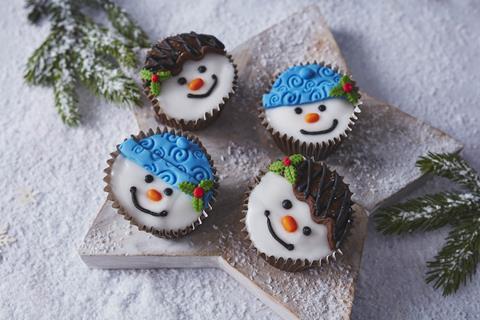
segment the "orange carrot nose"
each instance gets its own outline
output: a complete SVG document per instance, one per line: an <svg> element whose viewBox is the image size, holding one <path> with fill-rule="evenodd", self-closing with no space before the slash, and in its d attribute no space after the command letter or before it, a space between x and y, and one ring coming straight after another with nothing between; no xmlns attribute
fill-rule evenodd
<svg viewBox="0 0 480 320"><path fill-rule="evenodd" d="M317 122L320 118L319 114L317 113L309 113L305 115L305 121L308 123L313 123Z"/></svg>
<svg viewBox="0 0 480 320"><path fill-rule="evenodd" d="M162 196L160 192L155 189L149 189L147 192L147 197L152 201L160 201L162 198Z"/></svg>
<svg viewBox="0 0 480 320"><path fill-rule="evenodd" d="M283 216L281 221L282 223L283 228L288 232L294 232L297 230L298 226L296 221L292 216L288 215L284 216Z"/></svg>
<svg viewBox="0 0 480 320"><path fill-rule="evenodd" d="M204 84L204 83L203 79L199 78L195 78L188 84L188 88L193 91L195 91L201 88Z"/></svg>

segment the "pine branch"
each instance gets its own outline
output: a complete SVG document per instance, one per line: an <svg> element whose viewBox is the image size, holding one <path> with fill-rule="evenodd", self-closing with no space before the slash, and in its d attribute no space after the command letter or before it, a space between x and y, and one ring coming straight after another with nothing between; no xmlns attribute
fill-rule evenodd
<svg viewBox="0 0 480 320"><path fill-rule="evenodd" d="M81 82L96 94L104 97L109 101L130 105L140 103L140 90L133 79L129 78L123 71L121 67L132 68L136 66L136 57L132 46L147 46L148 40L144 32L132 22L124 10L109 1L101 0L27 0L27 6L30 10L29 19L33 22L37 22L41 19L47 17L52 24L50 35L28 60L24 77L28 83L53 87L56 107L61 119L68 125L73 126L79 124L80 116L77 107L76 85ZM106 11L113 25L119 34L124 35L119 37L106 28L97 24L91 19L81 12L81 7L93 4Z"/></svg>
<svg viewBox="0 0 480 320"><path fill-rule="evenodd" d="M433 261L427 262L428 271L426 279L427 283L433 283L434 288L442 288L444 296L454 293L459 289L460 285L465 285L472 277L476 272L476 267L479 261L480 253L480 227L479 212L477 211L475 215L465 218L452 229L447 238L446 244L435 257Z"/></svg>
<svg viewBox="0 0 480 320"><path fill-rule="evenodd" d="M417 162L417 167L419 167L423 173L432 173L438 176L444 177L460 184L467 188L471 191L476 193L480 193L480 178L476 171L467 164L467 162L462 159L456 154L440 154L428 153L428 155L420 158Z"/></svg>
<svg viewBox="0 0 480 320"><path fill-rule="evenodd" d="M63 59L59 61L59 66L63 68L63 71L56 76L53 84L55 107L63 122L70 126L77 126L79 123L79 114L77 106L78 98L76 92L76 83L74 75L72 74L67 66L69 64L67 60Z"/></svg>
<svg viewBox="0 0 480 320"><path fill-rule="evenodd" d="M475 273L480 256L480 179L477 173L468 164L456 154L429 154L419 159L416 164L425 173L431 173L454 181L469 189L470 193L442 193L434 195L426 196L411 200L405 203L381 210L375 215L377 229L385 234L399 234L419 230L427 231L439 228L448 224L452 225L452 229L447 237L445 246L438 253L433 260L427 262L428 269L426 282L433 284L434 288L443 290L443 295L448 295L456 292L461 285L465 285Z"/></svg>
<svg viewBox="0 0 480 320"><path fill-rule="evenodd" d="M385 234L399 234L416 231L430 231L444 226L456 219L461 215L472 209L480 200L480 198L469 194L441 193L433 195L429 195L411 200L405 203L380 210L374 217L378 230Z"/></svg>

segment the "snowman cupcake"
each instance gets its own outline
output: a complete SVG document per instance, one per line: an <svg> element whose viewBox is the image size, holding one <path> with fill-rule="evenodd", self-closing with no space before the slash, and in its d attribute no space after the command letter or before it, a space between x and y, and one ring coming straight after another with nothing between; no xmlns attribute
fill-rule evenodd
<svg viewBox="0 0 480 320"><path fill-rule="evenodd" d="M278 76L274 81L271 90L263 95L260 116L262 123L272 135L279 148L286 154L298 153L318 159L323 159L331 153L344 139L352 128L359 112L361 103L358 89L349 76L342 73L333 67L319 63L308 64L290 67Z"/></svg>
<svg viewBox="0 0 480 320"><path fill-rule="evenodd" d="M166 125L185 130L194 130L204 128L219 116L227 100L232 96L236 89L237 73L236 67L230 55L227 54L223 43L214 36L192 32L169 37L157 43L148 51L144 67L141 72L141 77L144 83L145 91L152 103L157 120Z"/></svg>
<svg viewBox="0 0 480 320"><path fill-rule="evenodd" d="M150 130L147 135L142 132L137 136L127 139L117 147L117 151L112 154L112 159L106 162L110 165L105 171L107 175L104 180L107 184L105 190L108 194L108 200L112 200L112 206L140 229L165 238L177 238L185 235L195 229L208 215L214 202L217 184L214 167L209 155L197 138L177 132L157 129L157 131Z"/></svg>
<svg viewBox="0 0 480 320"><path fill-rule="evenodd" d="M299 271L312 266L319 266L323 260L328 261L331 256L335 256L336 252L340 252L340 246L345 238L352 220L352 206L351 193L348 186L336 172L331 170L322 162L316 162L301 155L295 154L281 160L277 160L270 165L268 172L256 178L256 184L250 188L245 201L244 217L245 229L248 234L248 238L261 256L270 264L285 271Z"/></svg>

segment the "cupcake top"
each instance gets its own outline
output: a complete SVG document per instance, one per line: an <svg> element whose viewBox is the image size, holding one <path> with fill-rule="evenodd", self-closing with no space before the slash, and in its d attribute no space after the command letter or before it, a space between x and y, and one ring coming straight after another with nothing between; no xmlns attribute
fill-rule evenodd
<svg viewBox="0 0 480 320"><path fill-rule="evenodd" d="M359 112L360 96L358 89L348 75L342 74L330 67L315 63L304 65L294 66L287 69L276 78L270 91L263 95L262 102L268 123L274 130L288 137L292 137L302 142L313 143L325 143L339 138L347 133L355 118L355 112Z"/></svg>
<svg viewBox="0 0 480 320"><path fill-rule="evenodd" d="M204 118L205 114L220 108L220 106L233 90L235 75L235 68L231 60L227 55L223 44L214 36L192 32L169 37L155 44L148 52L144 67L141 72L141 76L144 81L145 86L149 87L150 91L158 100L162 111L169 117L188 121Z"/></svg>
<svg viewBox="0 0 480 320"><path fill-rule="evenodd" d="M274 162L269 166L269 170L251 191L248 200L248 206L245 221L250 240L260 253L277 258L298 259L312 261L320 260L332 254L340 245L351 222L352 209L351 192L340 176L335 171L331 172L324 163L307 160L301 155L296 154Z"/></svg>
<svg viewBox="0 0 480 320"><path fill-rule="evenodd" d="M200 216L213 197L214 175L209 159L201 147L196 143L186 137L166 132L151 135L139 140L132 138L126 140L118 146L118 155L111 164L110 181L111 192L118 203L125 211L126 215L131 217L137 225L142 225L155 230L177 230L191 226Z"/></svg>

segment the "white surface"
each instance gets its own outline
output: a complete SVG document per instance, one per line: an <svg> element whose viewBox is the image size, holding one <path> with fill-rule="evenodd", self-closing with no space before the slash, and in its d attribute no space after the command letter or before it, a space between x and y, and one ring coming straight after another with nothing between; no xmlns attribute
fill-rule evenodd
<svg viewBox="0 0 480 320"><path fill-rule="evenodd" d="M232 89L235 72L234 67L227 56L211 53L204 56L203 60L195 61L190 60L185 62L181 73L161 83L161 93L157 98L164 113L173 118L188 120L195 120L203 118L205 114L218 109L220 104L223 103L223 98L227 98ZM197 95L207 93L214 84L213 75L217 76L217 84L210 96L203 98L187 98L188 93ZM193 91L188 88L188 84L193 80L200 78L205 82L200 89ZM197 68L204 65L207 69L204 73L199 73ZM178 79L182 77L188 82L184 85L179 85Z"/></svg>
<svg viewBox="0 0 480 320"><path fill-rule="evenodd" d="M0 143L4 146L0 159L2 198L2 220L10 224L9 233L17 238L17 242L2 250L0 266L0 318L108 318L160 318L201 319L213 314L220 319L275 318L270 311L220 270L101 271L88 269L81 261L76 250L105 197L102 180L105 162L112 147L136 128L132 114L94 98L84 90L80 91L83 126L76 129L64 128L55 112L51 89L26 87L21 77L26 59L48 34L48 23L39 28L28 25L22 1L4 1L2 5L0 48L2 98ZM411 0L391 4L369 1L354 6L351 2L320 2L327 20L360 87L371 95L385 100L447 132L465 144L464 156L479 170L480 166L478 139L478 61L480 24L480 5L473 2L451 3L432 1L420 2ZM403 237L384 237L378 234L371 222L353 316L358 319L476 318L480 312L478 297L480 280L477 275L471 284L453 297L445 298L423 282L425 263L441 246L446 231ZM189 30L216 34L230 48L290 14L309 1L243 2L210 1L189 3L167 2L160 6L153 1L123 1L124 5L154 39Z"/></svg>
<svg viewBox="0 0 480 320"><path fill-rule="evenodd" d="M332 253L328 242L326 225L314 222L312 219L310 209L307 203L299 200L294 195L292 186L284 177L272 172L267 172L250 194L245 224L252 242L259 251L264 253L268 256L273 256L277 258L292 259L297 259L320 260ZM267 209L270 211L269 218L271 222L272 228L279 238L289 244L294 244L294 249L290 251L288 250L276 240L272 236L267 230L267 219L264 213ZM286 230L282 225L282 218L287 215L291 216L297 224L297 228L295 232ZM281 206L284 199L292 201L292 207L287 210ZM310 227L312 231L309 236L304 235L302 231L304 227Z"/></svg>

